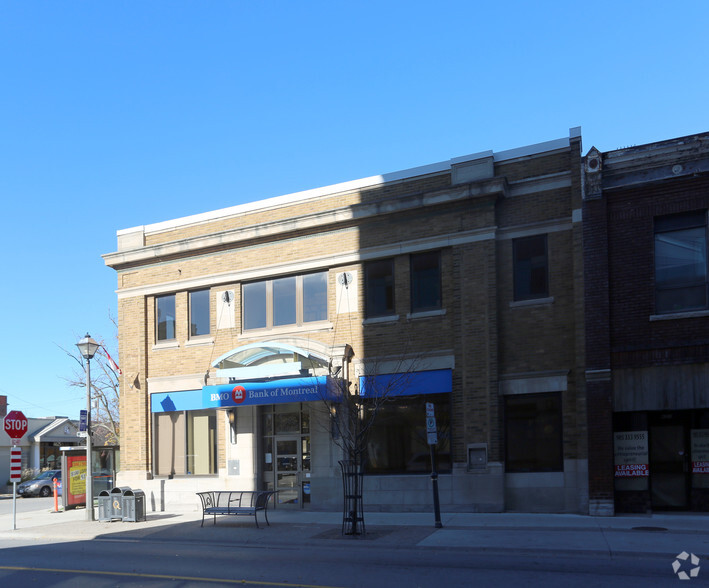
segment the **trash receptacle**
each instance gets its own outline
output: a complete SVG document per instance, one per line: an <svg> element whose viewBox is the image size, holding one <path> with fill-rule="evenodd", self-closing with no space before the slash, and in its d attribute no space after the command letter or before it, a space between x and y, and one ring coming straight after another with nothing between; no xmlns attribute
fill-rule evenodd
<svg viewBox="0 0 709 588"><path fill-rule="evenodd" d="M111 522L111 499L110 495L108 491L104 490L99 493L97 498L98 504L98 520L102 522Z"/></svg>
<svg viewBox="0 0 709 588"><path fill-rule="evenodd" d="M123 522L135 522L141 520L146 520L146 516L145 493L139 489L131 490L129 489L124 492L122 499L123 513Z"/></svg>
<svg viewBox="0 0 709 588"><path fill-rule="evenodd" d="M110 520L123 520L123 497L125 493L131 491L130 487L114 487L109 494L110 498Z"/></svg>

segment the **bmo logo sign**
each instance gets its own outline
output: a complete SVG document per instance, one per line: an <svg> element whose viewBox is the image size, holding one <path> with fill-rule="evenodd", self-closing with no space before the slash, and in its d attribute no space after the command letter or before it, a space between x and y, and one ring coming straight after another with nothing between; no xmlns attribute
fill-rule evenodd
<svg viewBox="0 0 709 588"><path fill-rule="evenodd" d="M232 399L236 404L240 404L244 401L246 397L246 393L245 389L241 386L236 386L232 391Z"/></svg>

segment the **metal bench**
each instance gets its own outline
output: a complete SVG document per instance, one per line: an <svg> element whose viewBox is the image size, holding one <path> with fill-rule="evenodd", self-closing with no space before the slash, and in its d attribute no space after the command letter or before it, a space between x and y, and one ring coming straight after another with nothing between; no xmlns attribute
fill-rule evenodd
<svg viewBox="0 0 709 588"><path fill-rule="evenodd" d="M253 516L258 529L259 527L257 516L258 511L263 511L266 523L270 526L267 515L268 502L277 491L206 491L197 493L201 500L202 506L202 527L206 515L213 515L215 525L217 515Z"/></svg>

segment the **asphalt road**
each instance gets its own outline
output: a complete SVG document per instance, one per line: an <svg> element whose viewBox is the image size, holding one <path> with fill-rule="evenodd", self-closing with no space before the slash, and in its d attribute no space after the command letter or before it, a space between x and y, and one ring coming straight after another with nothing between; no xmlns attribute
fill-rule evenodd
<svg viewBox="0 0 709 588"><path fill-rule="evenodd" d="M271 545L245 540L241 543L220 541L217 534L200 533L201 540L186 540L178 533L169 536L137 538L120 532L121 526L116 526L118 532L88 540L60 542L8 537L0 540L0 587L19 588L26 586L57 587L186 587L219 586L342 587L393 588L414 586L443 588L465 586L532 586L569 586L638 587L675 585L680 580L672 573L671 561L665 556L621 557L595 552L591 555L507 553L483 553L476 547L423 547L412 542L406 547L374 541L351 542L340 537L329 542L320 540L316 547L304 541L290 545ZM47 511L53 507L53 499L17 499L18 509ZM0 513L11 513L12 500L1 500ZM701 575L690 585L700 585L707 581Z"/></svg>
<svg viewBox="0 0 709 588"><path fill-rule="evenodd" d="M43 510L48 511L54 509L54 498L52 497L43 498L39 497L35 497L23 498L18 496L16 500L16 508L18 513L23 512L29 512L35 510ZM11 499L6 499L0 500L0 515L5 514L12 514L13 500ZM58 497L58 505L61 510L61 497Z"/></svg>
<svg viewBox="0 0 709 588"><path fill-rule="evenodd" d="M0 586L10 588L30 586L53 587L174 587L221 586L342 587L393 588L413 586L442 588L467 586L606 586L638 587L675 585L678 581L666 557L614 557L610 555L545 555L481 553L478 549L387 545L365 542L352 543L341 539L315 547L307 544L277 545L225 543L217 540L187 541L177 538L123 538L118 534L80 541L57 542L12 538L0 539ZM53 498L17 499L18 513L35 509L50 510L53 506ZM0 513L12 513L12 500L2 500L0 504ZM706 581L701 575L692 585L700 585Z"/></svg>
<svg viewBox="0 0 709 588"><path fill-rule="evenodd" d="M491 586L665 586L678 581L673 575L669 562L639 558L538 557L490 556L455 550L393 549L358 549L352 552L341 541L336 547L314 550L305 545L286 547L227 546L216 544L188 544L169 542L99 540L47 545L2 543L0 554L0 585L11 587L34 586L150 587L167 586L193 587L202 586L278 586L379 587L420 586L424 587Z"/></svg>

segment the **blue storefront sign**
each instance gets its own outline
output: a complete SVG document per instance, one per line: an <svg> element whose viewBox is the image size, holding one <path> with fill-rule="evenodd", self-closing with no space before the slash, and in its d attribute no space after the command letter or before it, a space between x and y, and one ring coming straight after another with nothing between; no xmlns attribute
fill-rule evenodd
<svg viewBox="0 0 709 588"><path fill-rule="evenodd" d="M207 386L199 390L151 394L151 409L152 413L261 405L283 403L320 401L325 400L331 401L339 398L339 386L328 376L284 379L262 382L248 382Z"/></svg>
<svg viewBox="0 0 709 588"><path fill-rule="evenodd" d="M366 397L392 397L425 394L448 393L452 392L452 371L448 369L365 376L359 378L360 395Z"/></svg>

